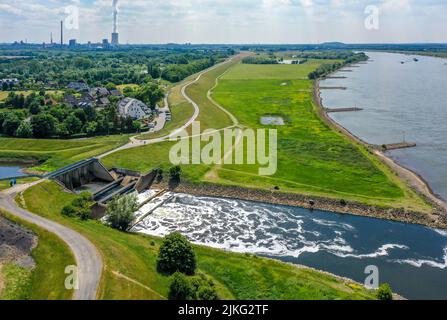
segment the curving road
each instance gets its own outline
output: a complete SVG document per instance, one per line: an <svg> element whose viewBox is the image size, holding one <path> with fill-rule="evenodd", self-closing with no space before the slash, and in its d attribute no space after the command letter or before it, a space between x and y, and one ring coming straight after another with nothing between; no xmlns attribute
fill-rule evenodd
<svg viewBox="0 0 447 320"><path fill-rule="evenodd" d="M73 300L95 300L101 276L103 265L101 257L94 245L82 235L70 229L52 221L31 213L17 206L14 200L15 195L43 181L36 182L24 185L19 185L13 188L0 193L0 208L21 219L34 224L56 235L60 238L69 246L73 253L78 267L78 290L75 290Z"/></svg>

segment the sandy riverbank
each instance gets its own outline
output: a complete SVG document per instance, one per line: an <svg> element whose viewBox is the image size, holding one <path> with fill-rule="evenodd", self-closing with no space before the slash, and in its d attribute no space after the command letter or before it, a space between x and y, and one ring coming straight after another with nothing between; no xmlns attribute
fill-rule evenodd
<svg viewBox="0 0 447 320"><path fill-rule="evenodd" d="M331 118L326 112L322 101L319 81L317 80L314 85L313 96L314 101L318 109L318 113L323 120L334 129L340 132L355 142L360 144L368 148L403 181L416 192L423 197L430 203L431 203L439 215L432 218L447 220L447 203L433 192L429 185L420 175L398 163L380 151L376 149L371 145L354 134Z"/></svg>

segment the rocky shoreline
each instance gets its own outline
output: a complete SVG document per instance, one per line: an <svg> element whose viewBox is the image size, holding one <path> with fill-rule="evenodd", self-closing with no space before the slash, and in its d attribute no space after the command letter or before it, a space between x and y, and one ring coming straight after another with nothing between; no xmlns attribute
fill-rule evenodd
<svg viewBox="0 0 447 320"><path fill-rule="evenodd" d="M434 228L443 229L447 229L447 220L445 215L435 215L430 218L427 214L401 209L376 207L350 201L338 200L322 197L318 197L295 194L272 190L271 191L234 186L217 185L208 183L199 185L186 182L183 182L171 191L198 196L216 197L258 202L279 205L284 205L305 208L311 210L318 210L342 214L348 214L373 218L383 219L400 222L423 225ZM162 188L167 186L156 185L154 188Z"/></svg>

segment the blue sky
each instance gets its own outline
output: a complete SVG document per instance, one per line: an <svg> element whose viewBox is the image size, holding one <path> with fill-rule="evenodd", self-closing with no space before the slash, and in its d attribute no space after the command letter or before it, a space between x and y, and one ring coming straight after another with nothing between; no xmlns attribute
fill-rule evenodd
<svg viewBox="0 0 447 320"><path fill-rule="evenodd" d="M119 0L119 29L121 43L166 43L170 42L183 43L187 42L198 43L317 43L329 41L341 41L350 43L381 42L447 42L447 0ZM67 16L64 9L68 6L76 6L79 10L79 30L65 30L66 35L65 39L75 38L82 42L91 41L95 42L110 36L112 28L112 0L0 0L0 43L26 39L30 42L49 42L51 31L55 40L59 38L59 21ZM378 29L365 29L366 8L371 5L378 9Z"/></svg>

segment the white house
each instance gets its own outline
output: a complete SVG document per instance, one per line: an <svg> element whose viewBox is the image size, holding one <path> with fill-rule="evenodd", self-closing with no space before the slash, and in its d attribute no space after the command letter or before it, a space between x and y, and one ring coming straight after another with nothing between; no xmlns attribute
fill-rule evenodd
<svg viewBox="0 0 447 320"><path fill-rule="evenodd" d="M118 110L119 114L123 117L130 117L134 119L141 119L148 118L151 114L151 109L141 101L133 98L130 98L126 97L119 102L118 106Z"/></svg>

